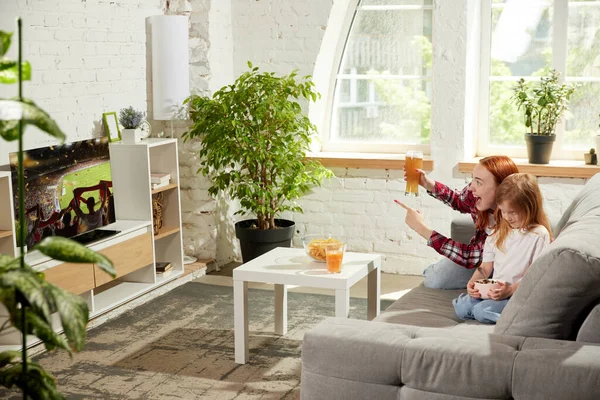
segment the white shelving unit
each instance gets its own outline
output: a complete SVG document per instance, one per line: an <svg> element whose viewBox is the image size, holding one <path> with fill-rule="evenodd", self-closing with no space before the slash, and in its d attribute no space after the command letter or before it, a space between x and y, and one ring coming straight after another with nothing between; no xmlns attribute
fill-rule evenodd
<svg viewBox="0 0 600 400"><path fill-rule="evenodd" d="M181 205L179 185L179 172L177 139L148 139L136 144L129 145L118 142L110 144L111 162L113 170L113 186L127 188L127 196L120 196L115 192L116 218L125 217L152 221L152 197L162 193L163 197L163 225L157 235L152 234L154 250L155 262L170 261L173 267L171 273L165 276L155 274L155 283L162 284L174 279L183 274L183 248L181 218ZM151 190L150 173L167 173L171 175L170 185L155 190ZM128 171L122 175L114 171Z"/></svg>
<svg viewBox="0 0 600 400"><path fill-rule="evenodd" d="M26 254L26 262L37 270L45 272L47 280L87 299L91 319L183 275L183 256L177 139L149 139L137 144L128 145L118 142L110 144L110 154L116 222L103 228L121 231L117 235L89 244L90 248L106 255L114 262L118 277L114 280L91 264L68 264L53 260L36 251ZM10 172L0 171L0 254L17 255L14 227L14 212ZM152 197L159 192L163 192L163 228L155 235L153 231ZM20 334L14 330L0 334L0 350L20 345ZM170 173L171 179L169 186L151 191L150 173ZM165 276L156 273L155 265L157 261L170 261L173 267L171 272ZM6 317L6 312L0 305L0 324ZM34 339L30 344L37 344Z"/></svg>

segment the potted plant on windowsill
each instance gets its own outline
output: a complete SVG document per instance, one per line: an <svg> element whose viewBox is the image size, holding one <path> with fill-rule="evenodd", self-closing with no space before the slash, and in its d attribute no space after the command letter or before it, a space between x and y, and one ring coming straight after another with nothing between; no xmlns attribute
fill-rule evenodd
<svg viewBox="0 0 600 400"><path fill-rule="evenodd" d="M547 76L541 77L541 81L533 87L522 78L518 81L518 85L514 89L513 99L519 110L523 110L525 126L530 131L525 134L529 162L535 164L549 164L553 144L556 139L555 130L556 125L560 120L567 109L569 101L578 84L559 83L559 73L555 70L551 70Z"/></svg>
<svg viewBox="0 0 600 400"><path fill-rule="evenodd" d="M308 161L305 157L316 129L302 110L298 100L315 101L319 95L315 90L310 77L297 78L296 72L283 76L277 76L273 73L261 73L248 62L250 70L238 77L235 82L220 89L211 97L194 95L185 100L193 124L183 136L185 141L195 138L200 140L199 158L201 163L198 172L211 179L213 185L207 190L214 196L221 192L228 193L231 198L239 200L241 208L236 214L251 214L256 218L236 222L236 236L240 239L243 261L247 261L276 247L289 247L294 233L294 222L277 218L284 211L302 212L301 207L294 202L315 185L320 185L323 179L333 176L332 172L315 161Z"/></svg>
<svg viewBox="0 0 600 400"><path fill-rule="evenodd" d="M584 156L585 164L590 165L596 165L597 163L597 156L594 148L591 148L589 152L590 153L584 153Z"/></svg>

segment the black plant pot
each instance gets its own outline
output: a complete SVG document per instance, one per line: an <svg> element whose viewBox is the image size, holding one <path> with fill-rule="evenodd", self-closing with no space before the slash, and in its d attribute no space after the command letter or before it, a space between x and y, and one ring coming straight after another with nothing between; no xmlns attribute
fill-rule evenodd
<svg viewBox="0 0 600 400"><path fill-rule="evenodd" d="M553 144L556 139L556 135L554 134L548 136L542 135L535 135L525 134L525 141L526 141L529 163L534 164L548 164L550 161Z"/></svg>
<svg viewBox="0 0 600 400"><path fill-rule="evenodd" d="M257 219L253 220L246 220L235 223L236 236L240 241L243 262L245 263L277 247L291 247L291 240L294 234L295 224L292 220L276 219L275 221L277 229L261 230L256 228L257 224Z"/></svg>

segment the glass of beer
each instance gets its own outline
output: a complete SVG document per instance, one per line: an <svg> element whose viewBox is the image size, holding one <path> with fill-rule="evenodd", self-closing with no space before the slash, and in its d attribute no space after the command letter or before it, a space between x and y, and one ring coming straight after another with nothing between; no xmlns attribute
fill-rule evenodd
<svg viewBox="0 0 600 400"><path fill-rule="evenodd" d="M406 183L405 196L419 196L419 173L414 170L423 168L423 153L420 151L407 151L405 157Z"/></svg>
<svg viewBox="0 0 600 400"><path fill-rule="evenodd" d="M328 273L340 273L342 268L343 255L345 250L346 244L342 242L338 243L330 244L326 246L326 257L327 269Z"/></svg>

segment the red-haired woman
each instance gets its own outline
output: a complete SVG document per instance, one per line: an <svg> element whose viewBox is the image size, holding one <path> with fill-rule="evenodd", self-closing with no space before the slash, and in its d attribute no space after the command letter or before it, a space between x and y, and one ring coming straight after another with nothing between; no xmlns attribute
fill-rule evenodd
<svg viewBox="0 0 600 400"><path fill-rule="evenodd" d="M477 266L481 263L483 255L483 246L488 235L494 227L493 213L497 206L495 198L497 188L504 179L514 173L519 173L518 168L510 158L505 156L489 156L481 159L473 170L473 181L459 192L451 189L445 185L430 178L421 170L416 170L420 173L419 185L425 188L429 194L461 213L469 213L475 224L475 234L468 244L457 242L426 226L421 213L417 210L404 206L407 210L406 221L408 226L428 241L428 245L445 257L439 261L429 266L424 272L424 285L431 288L448 289L464 289L472 276Z"/></svg>

